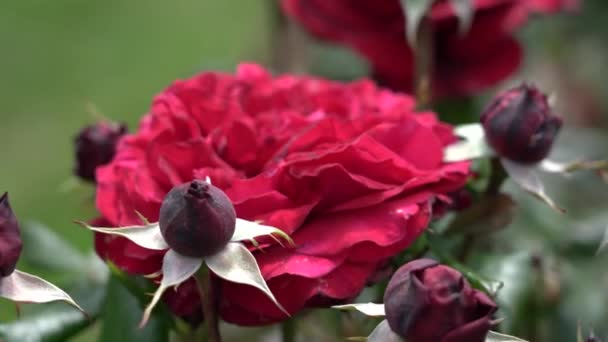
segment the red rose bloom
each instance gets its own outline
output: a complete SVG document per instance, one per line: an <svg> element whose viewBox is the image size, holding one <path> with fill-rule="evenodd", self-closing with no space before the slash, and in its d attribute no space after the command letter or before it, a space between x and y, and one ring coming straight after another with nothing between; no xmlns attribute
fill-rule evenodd
<svg viewBox="0 0 608 342"><path fill-rule="evenodd" d="M253 251L265 279L279 302L290 312L294 313L306 307L328 305L354 298L387 260L408 246L428 225L433 198L463 187L469 172L469 163L443 164L443 147L455 140L450 127L438 121L433 113L413 113L414 101L409 97L378 88L367 80L346 84L314 78L288 75L273 78L258 65L240 65L236 75L208 72L174 84L157 96L137 132L121 139L113 162L97 170L97 205L103 217L115 226L140 224L136 210L152 221L157 221L162 199L173 186L209 176L212 182L226 193L234 205L238 217L253 220L282 229L294 239L296 248L284 248L269 241L263 252ZM246 325L271 323L287 318L264 294L253 288L218 280L221 287L220 312L225 321ZM160 270L162 252L143 249L120 237L96 235L97 252L128 272L142 274ZM190 287L179 287L177 295L165 296L173 310L182 315L195 314L175 305L181 297L198 298ZM191 310L199 310L198 305L190 305Z"/></svg>
<svg viewBox="0 0 608 342"><path fill-rule="evenodd" d="M521 48L512 35L512 31L524 23L529 13L536 11L554 11L575 6L575 0L474 0L475 16L469 31L463 36L459 32L457 19L450 1L440 0L435 3L428 16L433 30L434 52L432 83L435 96L466 95L480 91L505 79L516 71L522 58ZM350 46L370 61L375 76L382 83L398 90L412 91L414 75L414 55L405 40L404 18L399 0L376 1L372 0L282 0L284 10L314 35L321 39L338 42Z"/></svg>

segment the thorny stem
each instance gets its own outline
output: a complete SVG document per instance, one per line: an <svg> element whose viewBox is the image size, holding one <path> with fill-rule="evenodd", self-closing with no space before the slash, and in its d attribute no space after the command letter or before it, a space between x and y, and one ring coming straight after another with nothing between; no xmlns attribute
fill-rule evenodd
<svg viewBox="0 0 608 342"><path fill-rule="evenodd" d="M201 267L197 272L195 276L198 291L201 298L203 314L209 342L221 342L221 336L219 330L219 326L216 303L215 300L216 297L213 292L213 288L209 271L205 263Z"/></svg>

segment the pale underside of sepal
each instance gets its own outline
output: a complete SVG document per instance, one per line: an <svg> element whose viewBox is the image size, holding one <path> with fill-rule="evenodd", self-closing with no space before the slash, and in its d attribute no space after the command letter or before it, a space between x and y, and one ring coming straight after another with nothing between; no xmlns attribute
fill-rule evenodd
<svg viewBox="0 0 608 342"><path fill-rule="evenodd" d="M485 342L526 342L528 341L512 336L503 334L493 331L489 331L486 337Z"/></svg>
<svg viewBox="0 0 608 342"><path fill-rule="evenodd" d="M545 192L544 186L537 173L538 166L535 164L529 165L517 163L501 157L501 163L509 176L514 181L522 188L547 204L559 213L563 213L566 211L554 202L552 198Z"/></svg>
<svg viewBox="0 0 608 342"><path fill-rule="evenodd" d="M75 221L90 230L101 233L106 234L124 237L142 247L153 250L165 250L169 248L160 231L159 224L157 223L149 223L139 226L115 227L95 227L81 221Z"/></svg>
<svg viewBox="0 0 608 342"><path fill-rule="evenodd" d="M0 296L19 303L46 303L56 301L63 301L73 306L86 315L86 313L68 294L56 286L41 278L18 270L16 270L6 277L0 279Z"/></svg>
<svg viewBox="0 0 608 342"><path fill-rule="evenodd" d="M290 236L281 230L277 228L261 224L260 223L237 218L236 223L235 231L231 239L232 242L249 241L257 247L258 243L255 239L256 237L267 236L272 237L275 241L281 245L283 244L277 236L287 241L289 245L294 246L294 243Z"/></svg>
<svg viewBox="0 0 608 342"><path fill-rule="evenodd" d="M162 271L162 280L151 301L145 309L140 325L141 328L147 323L153 309L160 300L164 292L171 287L177 286L191 277L198 271L202 264L203 259L183 256L172 250L168 250L163 258Z"/></svg>
<svg viewBox="0 0 608 342"><path fill-rule="evenodd" d="M349 311L355 310L360 312L368 316L373 317L385 317L385 311L384 304L368 303L359 303L361 304L354 303L356 304L337 305L331 307L334 309Z"/></svg>
<svg viewBox="0 0 608 342"><path fill-rule="evenodd" d="M268 298L272 300L275 305L289 317L291 316L288 312L276 299L263 278L261 272L253 255L245 246L238 242L229 242L223 250L216 254L205 258L205 262L210 271L226 281L252 286L262 291Z"/></svg>
<svg viewBox="0 0 608 342"><path fill-rule="evenodd" d="M482 125L478 123L466 124L455 127L454 132L455 134L463 139L448 146L444 149L444 162L454 162L474 159L493 156L496 155L494 151L487 143L484 130Z"/></svg>

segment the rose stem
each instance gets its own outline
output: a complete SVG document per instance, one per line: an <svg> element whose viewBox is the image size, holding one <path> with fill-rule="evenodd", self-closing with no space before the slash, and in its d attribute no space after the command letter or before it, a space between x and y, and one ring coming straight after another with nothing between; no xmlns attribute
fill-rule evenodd
<svg viewBox="0 0 608 342"><path fill-rule="evenodd" d="M422 18L417 34L414 49L415 82L414 85L418 109L427 109L431 101L431 84L433 64L433 29L430 22L426 18Z"/></svg>
<svg viewBox="0 0 608 342"><path fill-rule="evenodd" d="M497 195L500 193L500 189L503 183L508 177L508 176L501 163L499 158L495 157L491 159L491 172L487 187L483 195L486 199ZM465 236L458 259L459 261L464 262L467 260L475 245L477 236L468 232Z"/></svg>
<svg viewBox="0 0 608 342"><path fill-rule="evenodd" d="M298 29L294 22L288 20L281 9L278 1L268 1L268 8L271 25L269 31L269 43L271 63L276 72L291 72L302 73L307 71L309 62L308 41L306 36L302 31Z"/></svg>
<svg viewBox="0 0 608 342"><path fill-rule="evenodd" d="M285 321L281 324L282 336L282 341L285 342L293 342L295 341L296 329L296 323L295 318L292 318Z"/></svg>
<svg viewBox="0 0 608 342"><path fill-rule="evenodd" d="M220 337L216 303L210 273L205 263L202 265L195 275L196 282L198 291L201 298L203 314L209 342L221 342L221 335Z"/></svg>

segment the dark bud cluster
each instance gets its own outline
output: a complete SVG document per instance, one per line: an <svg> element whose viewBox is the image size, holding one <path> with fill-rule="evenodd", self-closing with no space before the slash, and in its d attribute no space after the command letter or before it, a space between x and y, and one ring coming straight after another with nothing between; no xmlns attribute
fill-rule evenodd
<svg viewBox="0 0 608 342"><path fill-rule="evenodd" d="M185 256L196 257L203 257L212 255L218 252L229 242L235 231L236 217L234 208L230 200L222 190L202 180L194 180L175 187L167 194L161 206L159 220L160 230L168 245L175 251Z"/></svg>
<svg viewBox="0 0 608 342"><path fill-rule="evenodd" d="M524 84L518 87L508 90L498 95L484 112L481 117L481 122L484 128L488 142L499 155L513 161L527 164L542 161L550 152L554 141L562 125L562 120L553 113L547 100L547 96L533 86Z"/></svg>
<svg viewBox="0 0 608 342"><path fill-rule="evenodd" d="M492 315L497 309L496 304L487 296L483 292L473 289L460 272L447 266L441 265L430 259L418 259L403 265L392 277L385 292L384 299L387 320L391 329L409 342L483 342L492 324Z"/></svg>
<svg viewBox="0 0 608 342"><path fill-rule="evenodd" d="M93 125L88 126L82 129L74 141L75 145L76 163L74 172L77 176L86 181L95 182L96 178L95 173L97 167L107 164L112 160L116 152L116 146L120 138L127 133L127 129L126 125L103 121Z"/></svg>
<svg viewBox="0 0 608 342"><path fill-rule="evenodd" d="M22 249L22 244L18 222L9 204L8 193L4 193L0 198L0 278L8 276L14 271Z"/></svg>

